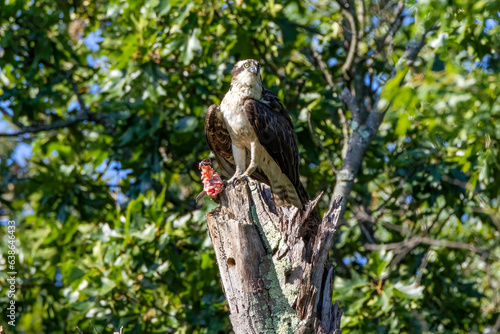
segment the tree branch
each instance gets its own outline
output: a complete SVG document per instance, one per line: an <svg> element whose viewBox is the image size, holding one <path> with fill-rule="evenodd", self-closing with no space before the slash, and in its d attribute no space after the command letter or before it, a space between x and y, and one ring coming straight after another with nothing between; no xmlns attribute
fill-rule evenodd
<svg viewBox="0 0 500 334"><path fill-rule="evenodd" d="M4 116L6 118L10 118L13 124L14 124L19 128L21 129L24 128L24 125L21 123L17 121L12 120L12 116L7 112L7 110L0 106L0 111Z"/></svg>
<svg viewBox="0 0 500 334"><path fill-rule="evenodd" d="M0 133L0 137L14 137L28 133L36 133L54 130L69 127L83 121L93 121L106 127L106 128L110 127L110 123L111 113L94 113L89 110L85 104L82 96L80 93L77 85L73 78L73 72L69 71L65 72L68 81L71 86L73 91L77 98L80 108L80 112L73 117L62 120L58 120L52 123L32 126L25 126L17 122L12 122L22 130L12 133ZM4 108L0 107L0 110L5 117L10 116Z"/></svg>
<svg viewBox="0 0 500 334"><path fill-rule="evenodd" d="M357 103L354 97L351 92L348 88L344 88L342 92L341 98L342 102L346 105L351 112L353 120L353 121L357 122L358 125L363 123L362 122L361 117L361 112Z"/></svg>
<svg viewBox="0 0 500 334"><path fill-rule="evenodd" d="M79 91L77 86L73 78L73 72L68 72L67 75L68 81L70 84L75 95L76 95L81 111L88 115L91 115L91 113L88 109L83 100L83 98Z"/></svg>
<svg viewBox="0 0 500 334"><path fill-rule="evenodd" d="M404 56L406 59L407 64L410 66L413 64L417 57L421 49L425 46L426 42L427 35L433 31L437 30L440 28L440 24L437 25L432 27L426 30L423 34L421 38L420 43L414 43L416 42L410 43L408 44L404 54Z"/></svg>
<svg viewBox="0 0 500 334"><path fill-rule="evenodd" d="M417 270L416 274L416 284L419 285L423 276L423 272L428 263L431 251L433 250L433 249L432 245L425 253L422 259L422 261Z"/></svg>
<svg viewBox="0 0 500 334"><path fill-rule="evenodd" d="M365 19L366 21L365 12L365 4L364 0L359 0L359 6L357 6L357 17L359 25L360 36L362 36L364 34L365 26Z"/></svg>
<svg viewBox="0 0 500 334"><path fill-rule="evenodd" d="M497 333L500 329L500 315L499 315L495 323L491 329L490 333Z"/></svg>
<svg viewBox="0 0 500 334"><path fill-rule="evenodd" d="M344 202L342 206L343 210L340 215L343 216L346 206L345 205L353 186L354 180L362 164L363 157L365 152L375 137L387 111L391 105L391 101L385 105L383 110L378 110L375 106L368 114L364 123L363 121L364 117L360 111L357 115L352 110L359 110L361 107L359 100L363 101L364 97L358 86L355 98L347 87L342 94L344 102L353 113L353 119L357 122L352 122L352 131L346 156L343 162L343 166L337 174L337 178L333 196L342 196ZM408 53L406 51L404 56L407 60L409 65L417 56L419 52L425 44L427 33L438 28L437 26L427 30L423 35L420 43ZM363 80L363 75L358 75L357 81ZM391 75L394 76L396 72L395 66ZM404 81L404 77L400 83L400 87Z"/></svg>
<svg viewBox="0 0 500 334"><path fill-rule="evenodd" d="M433 246L449 248L458 249L464 249L476 253L480 255L484 254L488 254L489 257L493 257L493 255L477 246L467 243L444 240L431 239L430 237L414 236L407 240L399 242L386 244L364 244L365 249L370 250L390 250L401 251L408 248L412 249L421 244L427 244Z"/></svg>
<svg viewBox="0 0 500 334"><path fill-rule="evenodd" d="M84 121L94 121L105 126L109 126L108 121L110 117L110 114L88 113L81 112L75 116L71 118L62 120L58 120L54 122L49 124L45 124L34 126L27 126L23 127L20 131L12 133L0 133L0 137L14 137L28 133L36 133L54 130L73 126L78 123Z"/></svg>
<svg viewBox="0 0 500 334"><path fill-rule="evenodd" d="M350 80L349 71L350 73L353 65L357 50L358 39L357 32L356 23L353 15L344 3L342 13L346 16L351 28L351 41L349 46L349 50L345 61L342 67L342 70L345 80Z"/></svg>
<svg viewBox="0 0 500 334"><path fill-rule="evenodd" d="M378 49L377 47L377 52L381 52L384 47L389 45L392 44L393 39L399 29L401 25L403 16L402 14L404 10L404 5L403 1L400 0L397 5L398 7L395 13L395 17L393 21L389 26L388 30L382 39L381 38L382 43L380 43Z"/></svg>
<svg viewBox="0 0 500 334"><path fill-rule="evenodd" d="M337 111L339 116L339 121L342 127L343 141L342 157L345 158L347 152L349 141L349 129L347 119L342 109L338 107ZM315 50L313 50L313 55L315 59L318 64L321 71L331 89L333 90L335 86L332 75L328 70L325 63L322 58L321 54L320 54Z"/></svg>

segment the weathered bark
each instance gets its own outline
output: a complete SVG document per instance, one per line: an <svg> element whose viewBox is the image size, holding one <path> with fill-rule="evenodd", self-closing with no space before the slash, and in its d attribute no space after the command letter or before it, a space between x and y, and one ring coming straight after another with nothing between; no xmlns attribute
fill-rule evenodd
<svg viewBox="0 0 500 334"><path fill-rule="evenodd" d="M333 305L332 298L333 266L328 260L328 252L331 246L339 215L342 198L332 199L329 209L322 221L314 211L319 198L310 202L303 213L293 207L276 207L272 199L270 189L258 183L243 182L238 185L227 186L223 193L219 195L220 206L206 216L210 235L214 246L223 287L230 312L230 319L235 333L340 333L340 320L342 311L337 302Z"/></svg>

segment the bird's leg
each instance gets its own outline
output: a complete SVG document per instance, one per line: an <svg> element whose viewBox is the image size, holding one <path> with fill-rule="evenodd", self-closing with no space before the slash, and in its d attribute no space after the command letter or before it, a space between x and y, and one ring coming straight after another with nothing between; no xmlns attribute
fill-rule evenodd
<svg viewBox="0 0 500 334"><path fill-rule="evenodd" d="M236 180L234 179L238 179L245 169L246 159L246 151L244 147L240 148L233 144L232 147L233 156L235 161L236 169L235 173L234 174L228 182L230 184Z"/></svg>
<svg viewBox="0 0 500 334"><path fill-rule="evenodd" d="M251 142L250 153L250 163L248 167L244 173L243 172L242 177L244 177L249 178L254 171L255 171L258 166L257 163L256 158L258 155L258 146L256 141Z"/></svg>

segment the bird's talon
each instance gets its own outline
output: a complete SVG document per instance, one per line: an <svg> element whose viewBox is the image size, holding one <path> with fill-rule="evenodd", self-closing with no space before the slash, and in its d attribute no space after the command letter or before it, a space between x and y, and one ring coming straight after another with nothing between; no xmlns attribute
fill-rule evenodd
<svg viewBox="0 0 500 334"><path fill-rule="evenodd" d="M252 181L248 175L244 174L240 177L241 180L245 180L248 182L246 183L251 183L251 181Z"/></svg>
<svg viewBox="0 0 500 334"><path fill-rule="evenodd" d="M231 186L236 184L236 182L238 178L238 176L234 176L230 178L227 182L227 184Z"/></svg>
<svg viewBox="0 0 500 334"><path fill-rule="evenodd" d="M250 184L252 181L250 177L248 175L242 174L243 175L234 176L230 179L227 182L228 185L231 185L238 186L246 182Z"/></svg>

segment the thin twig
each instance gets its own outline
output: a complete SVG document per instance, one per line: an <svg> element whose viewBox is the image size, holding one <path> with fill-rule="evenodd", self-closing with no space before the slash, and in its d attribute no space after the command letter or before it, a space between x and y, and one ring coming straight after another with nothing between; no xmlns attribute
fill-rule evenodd
<svg viewBox="0 0 500 334"><path fill-rule="evenodd" d="M110 116L106 114L102 114L92 113L88 114L81 112L74 117L67 119L62 120L58 120L54 122L49 124L45 124L34 126L27 126L23 127L20 131L12 133L0 133L0 137L14 137L25 134L30 133L36 133L54 130L63 128L70 127L80 122L85 121L95 121L104 125L104 124L109 117Z"/></svg>
<svg viewBox="0 0 500 334"><path fill-rule="evenodd" d="M375 244L375 241L373 236L364 225L365 222L372 224L374 224L374 223L371 216L366 212L366 207L362 205L358 205L353 208L353 210L354 214L357 221L361 231L370 244Z"/></svg>
<svg viewBox="0 0 500 334"><path fill-rule="evenodd" d="M433 249L432 245L425 253L422 259L422 261L418 269L417 268L416 284L419 285L421 280L423 276L423 272L428 263L431 251L433 250Z"/></svg>
<svg viewBox="0 0 500 334"><path fill-rule="evenodd" d="M393 21L390 25L388 30L382 40L382 44L378 47L381 48L377 51L380 52L383 47L391 44L395 35L399 29L401 25L403 16L404 7L404 3L400 0L398 3L398 7L395 13L395 17Z"/></svg>
<svg viewBox="0 0 500 334"><path fill-rule="evenodd" d="M437 222L439 218L439 217L446 207L444 204L443 207L441 207L432 223L426 229L424 233L425 236L429 235L429 233L434 226ZM445 220L445 222L448 221L449 217Z"/></svg>
<svg viewBox="0 0 500 334"><path fill-rule="evenodd" d="M343 141L342 154L342 158L345 159L347 152L349 148L349 138L350 140L349 134L349 130L346 116L343 112L342 108L337 108L337 111L339 116L339 120L342 126Z"/></svg>
<svg viewBox="0 0 500 334"><path fill-rule="evenodd" d="M81 111L88 115L91 115L91 113L88 109L83 100L83 98L79 91L78 87L75 82L73 78L73 74L72 72L68 72L67 75L68 80L71 86L73 91L77 98Z"/></svg>
<svg viewBox="0 0 500 334"><path fill-rule="evenodd" d="M18 128L23 129L24 127L25 126L21 123L13 120L11 115L7 112L7 110L0 106L0 112L3 114L5 118L10 119L11 119L12 123L16 125Z"/></svg>
<svg viewBox="0 0 500 334"><path fill-rule="evenodd" d="M120 331L118 332L114 332L114 334L123 334L123 327L124 326L120 327Z"/></svg>
<svg viewBox="0 0 500 334"><path fill-rule="evenodd" d="M275 65L273 64L268 62L266 58L266 54L261 52L259 45L260 45L258 40L256 38L252 38L251 40L254 45L254 49L257 50L258 55L259 53L260 60L264 62L264 64L268 66L272 71L272 72L277 74L279 72Z"/></svg>
<svg viewBox="0 0 500 334"><path fill-rule="evenodd" d="M494 325L491 329L490 333L497 333L500 329L500 315L499 315Z"/></svg>
<svg viewBox="0 0 500 334"><path fill-rule="evenodd" d="M364 247L369 250L401 250L405 248L413 248L420 244L426 244L434 246L441 247L459 249L464 249L476 253L480 255L484 254L488 252L472 244L445 240L440 240L432 239L428 237L414 236L407 240L400 242L393 243L387 244L365 244ZM489 254L490 257L494 255Z"/></svg>
<svg viewBox="0 0 500 334"><path fill-rule="evenodd" d="M337 111L339 116L339 121L342 127L343 141L342 158L345 158L348 149L349 139L349 129L347 119L342 109L338 107ZM321 55L315 50L313 50L313 55L315 59L318 64L321 71L331 89L333 90L335 86L332 75L327 69L326 64L323 60Z"/></svg>
<svg viewBox="0 0 500 334"><path fill-rule="evenodd" d="M356 8L358 9L357 14L359 26L360 35L362 35L364 33L365 27L365 4L364 0L359 0L360 5Z"/></svg>
<svg viewBox="0 0 500 334"><path fill-rule="evenodd" d="M421 49L425 46L426 42L427 35L432 32L439 29L441 25L439 24L430 28L426 29L421 38L420 43L416 44L409 44L407 50L406 50L404 55L406 59L406 61L408 65L412 65L416 59Z"/></svg>
<svg viewBox="0 0 500 334"><path fill-rule="evenodd" d="M353 14L349 10L343 7L342 12L347 18L351 27L351 40L347 57L342 67L342 70L345 80L350 80L349 71L350 73L356 55L357 49L358 40L357 31L355 20Z"/></svg>
<svg viewBox="0 0 500 334"><path fill-rule="evenodd" d="M95 326L92 320L90 320L90 324L91 324L96 334L100 334L96 327Z"/></svg>

